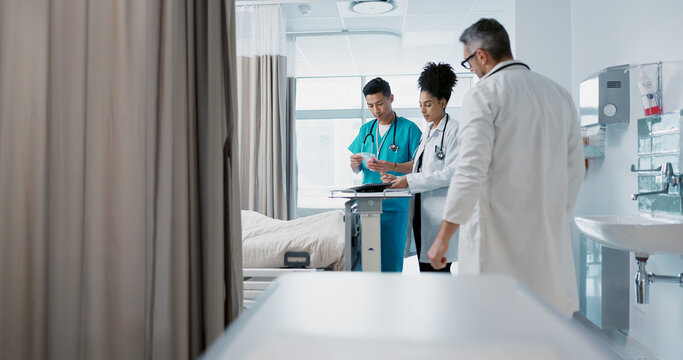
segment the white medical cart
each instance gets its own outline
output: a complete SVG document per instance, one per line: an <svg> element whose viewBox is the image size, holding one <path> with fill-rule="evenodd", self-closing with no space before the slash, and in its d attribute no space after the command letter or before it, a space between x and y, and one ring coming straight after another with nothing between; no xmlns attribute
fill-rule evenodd
<svg viewBox="0 0 683 360"><path fill-rule="evenodd" d="M349 199L345 204L345 217L346 235L344 255L344 269L348 271L358 267L353 264L360 254L361 267L363 272L381 272L381 230L380 217L382 213L382 200L392 198L409 198L413 195L406 189L386 189L380 192L358 192L352 189L335 190L331 191L330 198L344 198Z"/></svg>

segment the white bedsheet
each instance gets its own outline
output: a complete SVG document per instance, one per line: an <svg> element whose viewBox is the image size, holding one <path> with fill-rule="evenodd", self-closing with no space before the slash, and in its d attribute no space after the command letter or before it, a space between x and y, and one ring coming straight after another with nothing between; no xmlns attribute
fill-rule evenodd
<svg viewBox="0 0 683 360"><path fill-rule="evenodd" d="M284 267L284 253L290 251L304 251L310 254L311 268L325 268L333 270L343 270L343 261L345 237L345 228L343 220L344 213L339 210L331 211L288 221L273 219L256 212L242 210L243 268Z"/></svg>

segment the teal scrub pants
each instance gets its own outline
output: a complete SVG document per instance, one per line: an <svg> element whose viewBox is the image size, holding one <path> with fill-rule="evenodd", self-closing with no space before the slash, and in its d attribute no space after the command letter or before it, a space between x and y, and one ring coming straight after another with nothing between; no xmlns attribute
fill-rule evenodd
<svg viewBox="0 0 683 360"><path fill-rule="evenodd" d="M408 211L383 211L380 218L381 228L381 272L402 272L404 251L407 234L407 229Z"/></svg>

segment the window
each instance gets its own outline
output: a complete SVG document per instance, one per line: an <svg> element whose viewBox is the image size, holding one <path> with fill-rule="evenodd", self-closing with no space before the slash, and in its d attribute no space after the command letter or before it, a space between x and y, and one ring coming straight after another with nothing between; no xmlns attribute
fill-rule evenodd
<svg viewBox="0 0 683 360"><path fill-rule="evenodd" d="M296 86L296 126L297 192L297 216L303 216L328 209L343 208L344 199L329 199L330 190L353 186L362 182L361 175L353 173L349 166L349 153L348 147L355 137L363 119L361 103L362 99L361 86L361 77L322 77L320 78L298 78Z"/></svg>
<svg viewBox="0 0 683 360"><path fill-rule="evenodd" d="M309 119L297 122L296 126L297 146L298 188L297 200L299 208L343 208L343 200L335 199L329 199L330 190L360 185L362 179L360 175L353 173L349 166L349 159L350 153L347 148L356 136L361 123L361 118L352 118L348 119Z"/></svg>
<svg viewBox="0 0 683 360"><path fill-rule="evenodd" d="M395 98L392 106L396 109L408 108L409 109L419 109L419 92L417 83L418 75L401 75L397 76L382 76L382 78L389 82L392 92ZM366 78L369 80L376 76Z"/></svg>
<svg viewBox="0 0 683 360"><path fill-rule="evenodd" d="M315 110L338 109L358 109L362 96L357 90L361 85L361 77L323 77L321 78L309 78L297 79L296 110Z"/></svg>
<svg viewBox="0 0 683 360"><path fill-rule="evenodd" d="M367 109L362 92L365 83L376 76L351 76L347 77L304 77L296 79L296 147L291 147L297 160L297 218L332 209L343 209L345 199L329 199L330 190L345 188L362 184L362 174L354 174L349 167L349 158L351 154L348 147L355 138L361 125L375 119ZM417 75L381 76L390 83L395 98L393 107L397 114L414 122L424 130L426 126L419 109L419 92L417 88ZM475 83L472 73L458 74L458 81L449 103L448 113L456 118L464 94Z"/></svg>

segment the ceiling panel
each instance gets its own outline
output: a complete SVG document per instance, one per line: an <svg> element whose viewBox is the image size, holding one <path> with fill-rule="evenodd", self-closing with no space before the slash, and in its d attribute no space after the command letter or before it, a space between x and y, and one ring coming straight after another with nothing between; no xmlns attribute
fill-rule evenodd
<svg viewBox="0 0 683 360"><path fill-rule="evenodd" d="M346 47L347 43L345 37L346 36L300 36L296 38L296 44L303 50L310 49L329 48Z"/></svg>
<svg viewBox="0 0 683 360"><path fill-rule="evenodd" d="M349 10L349 1L340 2L312 0L310 13L304 16L296 2L283 4L287 20L287 31L308 33L350 30L378 30L391 31L401 34L401 38L383 35L298 36L296 40L299 53L295 58L296 76L351 75L376 73L391 74L418 74L427 61L451 63L456 72L466 71L458 65L462 59L462 44L457 40L464 29L482 17L496 18L507 27L506 19L514 19L514 0L395 0L398 8L385 14L371 16L358 14Z"/></svg>
<svg viewBox="0 0 683 360"><path fill-rule="evenodd" d="M394 62L399 61L399 57L401 53L400 49L398 47L382 46L376 47L353 47L352 54L357 63L361 64L361 63L373 61L373 59L380 57L385 58L390 58Z"/></svg>
<svg viewBox="0 0 683 360"><path fill-rule="evenodd" d="M291 4L284 4L283 7L286 17L291 20L317 18L338 17L339 15L336 2L317 2L313 3ZM309 6L311 11L307 14L303 14L299 7L302 7Z"/></svg>
<svg viewBox="0 0 683 360"><path fill-rule="evenodd" d="M448 14L438 15L432 14L434 15L408 15L406 21L405 30L406 32L413 31L421 31L434 30L438 31L443 30L463 30L464 22L467 18L467 14Z"/></svg>
<svg viewBox="0 0 683 360"><path fill-rule="evenodd" d="M309 68L304 68L306 69L301 68L297 68L296 72L296 76L299 77L308 77L319 76L318 74L314 72Z"/></svg>
<svg viewBox="0 0 683 360"><path fill-rule="evenodd" d="M402 59L402 66L407 73L419 73L427 62L446 62L447 49L430 47L411 47L402 49L403 54Z"/></svg>
<svg viewBox="0 0 683 360"><path fill-rule="evenodd" d="M478 0L414 0L410 0L407 7L407 13L412 15L435 14L458 13L465 13L469 12L473 5Z"/></svg>
<svg viewBox="0 0 683 360"><path fill-rule="evenodd" d="M514 4L514 0L477 0L472 10L474 12L482 12L480 11L489 12L495 12L504 10L508 5Z"/></svg>
<svg viewBox="0 0 683 360"><path fill-rule="evenodd" d="M351 56L356 54L350 53L347 46L340 46L342 47L328 48L313 48L307 49L304 53L308 60L321 59L343 59L346 61L351 61Z"/></svg>
<svg viewBox="0 0 683 360"><path fill-rule="evenodd" d="M329 18L309 18L304 21L302 20L287 20L287 32L310 32L333 31L338 31L342 29L342 23L340 18L336 17Z"/></svg>
<svg viewBox="0 0 683 360"><path fill-rule="evenodd" d="M457 64L459 68L460 67L459 63L463 60L463 44L459 42L455 43L454 42L454 46L450 48L450 52L446 55L447 57L447 61L452 64Z"/></svg>
<svg viewBox="0 0 683 360"><path fill-rule="evenodd" d="M507 25L501 17L503 14L503 12L493 12L489 11L487 12L473 12L468 15L465 21L465 28L476 22L482 18L493 18L497 20L507 29Z"/></svg>
<svg viewBox="0 0 683 360"><path fill-rule="evenodd" d="M295 66L296 72L300 74L305 72L309 73L312 72L312 68L310 66L308 62L304 57L299 51L296 51L294 56Z"/></svg>
<svg viewBox="0 0 683 360"><path fill-rule="evenodd" d="M361 47L384 46L392 46L396 47L401 45L402 39L394 36L388 35L378 34L376 35L354 35L348 36L349 44L353 47Z"/></svg>
<svg viewBox="0 0 683 360"><path fill-rule="evenodd" d="M354 68L352 63L348 61L328 60L320 60L311 62L312 67L316 76L346 75L358 74Z"/></svg>
<svg viewBox="0 0 683 360"><path fill-rule="evenodd" d="M423 46L427 45L434 46L440 46L449 45L458 39L460 32L458 31L422 31L418 32L405 32L403 38L403 46Z"/></svg>
<svg viewBox="0 0 683 360"><path fill-rule="evenodd" d="M374 29L391 30L401 32L403 25L403 16L386 16L382 17L378 16L373 17L351 18L345 18L344 22L348 30L361 29Z"/></svg>

